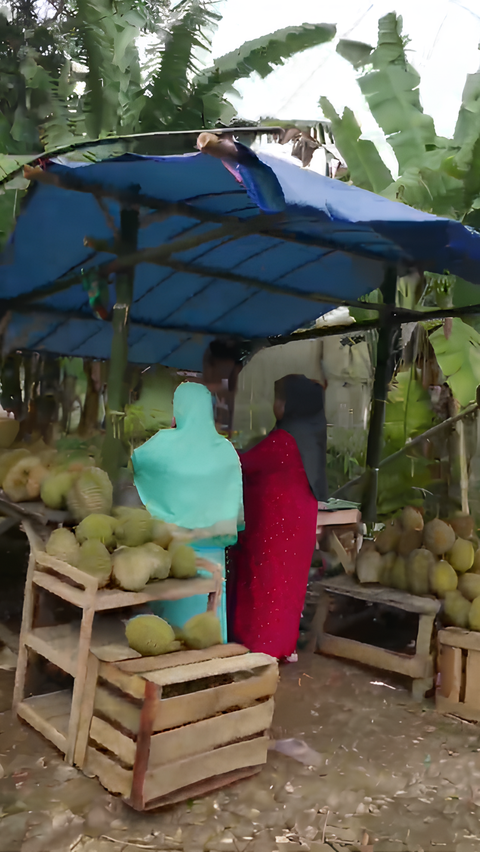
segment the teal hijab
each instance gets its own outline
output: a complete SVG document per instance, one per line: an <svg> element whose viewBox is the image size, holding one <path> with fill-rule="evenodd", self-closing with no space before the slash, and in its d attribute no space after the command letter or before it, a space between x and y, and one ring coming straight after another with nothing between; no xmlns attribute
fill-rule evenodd
<svg viewBox="0 0 480 852"><path fill-rule="evenodd" d="M228 535L236 536L243 512L241 467L237 453L230 442L218 434L215 427L211 394L203 385L187 382L180 385L174 393L173 406L176 428L162 430L135 451L132 457L135 483L141 500L152 516L186 529L199 531L199 538Z"/></svg>

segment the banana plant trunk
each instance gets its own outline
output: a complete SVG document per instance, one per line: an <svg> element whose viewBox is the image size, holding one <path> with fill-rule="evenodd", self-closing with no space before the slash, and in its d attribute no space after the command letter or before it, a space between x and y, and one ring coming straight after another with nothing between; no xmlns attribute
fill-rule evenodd
<svg viewBox="0 0 480 852"><path fill-rule="evenodd" d="M129 455L124 439L124 426L125 406L128 401L128 389L126 378L128 359L128 339L130 310L133 294L135 267L131 267L118 273L116 279L116 302L113 309L112 325L113 333L109 371L107 383L106 427L102 458L103 465L113 483L118 479L121 468L127 464ZM136 251L138 234L138 211L124 208L121 212L121 222L120 245L118 249L119 256Z"/></svg>
<svg viewBox="0 0 480 852"><path fill-rule="evenodd" d="M362 518L367 523L375 522L377 515L378 484L379 470L383 445L383 434L388 390L394 371L396 346L400 327L386 311L382 316L378 337L376 363L373 390L373 397L367 445L365 483L362 498ZM396 269L387 268L384 281L381 288L385 305L395 305L396 289Z"/></svg>

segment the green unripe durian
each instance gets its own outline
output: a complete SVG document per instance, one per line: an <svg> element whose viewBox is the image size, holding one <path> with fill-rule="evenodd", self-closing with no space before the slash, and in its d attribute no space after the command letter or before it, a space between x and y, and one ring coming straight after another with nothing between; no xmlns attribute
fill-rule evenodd
<svg viewBox="0 0 480 852"><path fill-rule="evenodd" d="M170 574L173 577L179 579L187 579L195 576L197 572L196 565L196 558L195 551L189 546L184 544L172 542L168 549L172 559Z"/></svg>
<svg viewBox="0 0 480 852"><path fill-rule="evenodd" d="M59 528L52 532L46 546L46 551L49 555L61 560L75 567L78 565L80 550L79 545L73 533L69 530L65 528Z"/></svg>
<svg viewBox="0 0 480 852"><path fill-rule="evenodd" d="M154 615L139 615L129 621L126 627L126 636L129 646L143 656L151 656L163 654L173 649L175 640L175 635L171 626L164 620Z"/></svg>
<svg viewBox="0 0 480 852"><path fill-rule="evenodd" d="M192 617L183 627L182 632L183 641L189 648L198 650L207 648L222 643L221 628L219 619L213 612L205 612Z"/></svg>
<svg viewBox="0 0 480 852"><path fill-rule="evenodd" d="M171 554L158 545L152 542L149 542L141 547L142 549L150 560L152 566L150 575L150 579L161 580L165 579L169 576L172 562Z"/></svg>
<svg viewBox="0 0 480 852"><path fill-rule="evenodd" d="M99 588L106 586L110 578L112 571L111 557L107 549L99 540L91 539L83 542L80 548L80 552L78 566L80 570L93 576L97 579Z"/></svg>
<svg viewBox="0 0 480 852"><path fill-rule="evenodd" d="M431 567L429 572L430 586L432 592L440 598L444 598L446 593L453 591L457 588L458 580L457 574L449 563L444 560L440 560Z"/></svg>
<svg viewBox="0 0 480 852"><path fill-rule="evenodd" d="M103 514L91 514L82 520L76 529L76 537L80 544L88 540L98 540L107 548L113 548L115 545L114 527L116 522L113 517Z"/></svg>
<svg viewBox="0 0 480 852"><path fill-rule="evenodd" d="M144 509L139 508L129 509L123 508L120 512L115 524L115 534L117 541L120 546L135 547L142 545L152 540L153 526L153 520L149 513Z"/></svg>
<svg viewBox="0 0 480 852"><path fill-rule="evenodd" d="M73 485L75 478L75 474L65 471L52 473L43 481L41 486L40 495L43 502L47 507L56 510L60 510L66 507L67 501L67 496Z"/></svg>
<svg viewBox="0 0 480 852"><path fill-rule="evenodd" d="M151 559L143 552L143 548L128 547L124 546L115 550L112 556L113 568L113 575L118 585L123 589L129 591L140 591L144 589L150 579L151 563Z"/></svg>
<svg viewBox="0 0 480 852"><path fill-rule="evenodd" d="M92 514L109 514L112 508L113 494L113 487L106 472L96 467L92 467L84 469L75 481L68 495L67 502L70 510L78 522Z"/></svg>

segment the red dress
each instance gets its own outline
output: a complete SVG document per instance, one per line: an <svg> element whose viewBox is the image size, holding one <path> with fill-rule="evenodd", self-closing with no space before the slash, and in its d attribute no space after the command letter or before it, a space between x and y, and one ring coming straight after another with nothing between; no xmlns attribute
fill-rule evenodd
<svg viewBox="0 0 480 852"><path fill-rule="evenodd" d="M295 439L284 430L277 429L253 448L241 456L244 484L245 531L240 533L237 545L229 551L230 571L228 587L229 630L231 640L241 643L254 652L265 652L277 658L289 656L295 651L311 562L315 547L318 503L310 488Z"/></svg>

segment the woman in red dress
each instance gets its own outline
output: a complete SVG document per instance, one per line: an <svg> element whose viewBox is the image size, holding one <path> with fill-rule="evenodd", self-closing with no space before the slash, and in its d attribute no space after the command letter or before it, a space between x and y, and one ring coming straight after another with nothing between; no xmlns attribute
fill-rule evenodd
<svg viewBox="0 0 480 852"><path fill-rule="evenodd" d="M244 485L245 531L239 535L238 544L229 552L228 603L230 640L239 642L255 652L265 652L279 659L289 659L295 652L311 561L315 550L318 502L327 500L326 465L326 421L324 409L324 390L320 384L300 375L288 375L276 383L274 412L277 420L274 430L255 447L241 455Z"/></svg>

